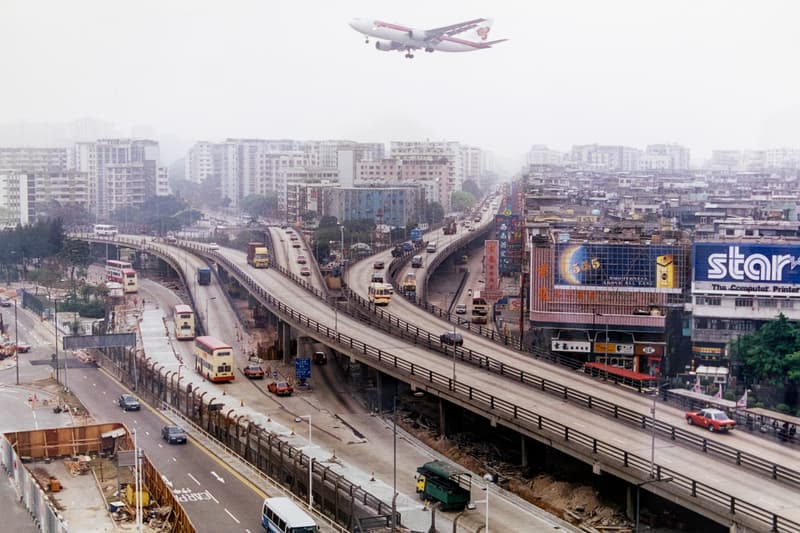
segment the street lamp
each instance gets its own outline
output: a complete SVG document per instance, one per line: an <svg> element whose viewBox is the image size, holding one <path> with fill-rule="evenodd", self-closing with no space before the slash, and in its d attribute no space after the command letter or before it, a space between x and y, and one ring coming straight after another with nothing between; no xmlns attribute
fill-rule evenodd
<svg viewBox="0 0 800 533"><path fill-rule="evenodd" d="M645 485L658 482L670 482L674 479L671 477L665 477L663 478L655 478L644 481L636 484L637 491L636 502L635 525L635 532L638 533L639 531L640 493L640 488Z"/></svg>
<svg viewBox="0 0 800 533"><path fill-rule="evenodd" d="M312 474L312 458L309 451L312 446L311 433L312 424L311 426L311 414L306 415L299 415L295 418L299 419L306 418L308 419L308 444L307 448L309 452L307 455L308 459L308 507L310 511L313 505Z"/></svg>
<svg viewBox="0 0 800 533"><path fill-rule="evenodd" d="M485 491L486 496L484 500L478 500L472 503L485 503L485 514L484 533L489 533L489 500L490 484L493 478L492 475L488 473L484 475L484 480L486 481L486 485L483 490Z"/></svg>
<svg viewBox="0 0 800 533"><path fill-rule="evenodd" d="M341 236L340 245L340 252L341 256L342 266L344 266L344 225L340 223L340 232Z"/></svg>
<svg viewBox="0 0 800 533"><path fill-rule="evenodd" d="M206 322L205 326L206 330L205 332L208 336L209 332L209 318L208 313L209 305L209 301L214 300L216 300L216 296L212 296L208 298L207 298L206 302L205 311L205 322Z"/></svg>
<svg viewBox="0 0 800 533"><path fill-rule="evenodd" d="M14 303L14 310L15 332L15 347L14 351L16 362L16 385L19 385L19 345L18 330L17 307L17 302L15 298Z"/></svg>

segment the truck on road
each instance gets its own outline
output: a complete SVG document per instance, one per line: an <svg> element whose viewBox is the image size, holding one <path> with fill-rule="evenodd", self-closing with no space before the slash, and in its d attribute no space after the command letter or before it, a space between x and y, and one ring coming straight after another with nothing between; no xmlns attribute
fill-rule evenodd
<svg viewBox="0 0 800 533"><path fill-rule="evenodd" d="M210 268L206 267L199 267L197 270L197 283L200 285L210 285L212 277L212 272Z"/></svg>
<svg viewBox="0 0 800 533"><path fill-rule="evenodd" d="M443 229L443 235L452 235L456 233L457 229L457 220L455 216L450 216L445 219Z"/></svg>
<svg viewBox="0 0 800 533"><path fill-rule="evenodd" d="M421 499L440 502L441 511L455 510L462 511L470 500L471 476L467 472L458 469L443 461L436 460L427 463L417 468L416 485L416 491Z"/></svg>
<svg viewBox="0 0 800 533"><path fill-rule="evenodd" d="M269 264L269 251L263 243L259 242L249 242L247 246L247 263L256 268L268 268Z"/></svg>

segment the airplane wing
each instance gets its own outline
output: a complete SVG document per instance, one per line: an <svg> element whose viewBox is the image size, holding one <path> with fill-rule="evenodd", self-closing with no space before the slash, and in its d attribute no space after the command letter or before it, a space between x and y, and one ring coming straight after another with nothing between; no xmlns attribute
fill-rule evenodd
<svg viewBox="0 0 800 533"><path fill-rule="evenodd" d="M437 38L443 35L454 35L466 31L475 27L480 23L487 20L484 18L479 18L468 21L442 27L425 30L425 33L431 38Z"/></svg>

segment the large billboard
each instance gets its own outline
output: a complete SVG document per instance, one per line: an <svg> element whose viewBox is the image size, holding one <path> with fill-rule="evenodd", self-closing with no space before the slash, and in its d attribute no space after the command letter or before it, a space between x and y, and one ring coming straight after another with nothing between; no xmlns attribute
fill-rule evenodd
<svg viewBox="0 0 800 533"><path fill-rule="evenodd" d="M622 291L647 291L677 293L681 292L680 281L682 277L680 271L683 252L680 247L669 245L600 244L586 243L580 244L568 243L555 243L554 287L563 289L586 290L594 290L606 288Z"/></svg>
<svg viewBox="0 0 800 533"><path fill-rule="evenodd" d="M523 221L519 215L512 214L507 210L502 214L495 215L495 229L499 243L499 270L500 274L520 273L521 269L521 263L523 231Z"/></svg>
<svg viewBox="0 0 800 533"><path fill-rule="evenodd" d="M754 295L776 295L800 297L800 245L787 245L748 243L696 243L693 247L693 290L719 294L735 294L750 293Z"/></svg>

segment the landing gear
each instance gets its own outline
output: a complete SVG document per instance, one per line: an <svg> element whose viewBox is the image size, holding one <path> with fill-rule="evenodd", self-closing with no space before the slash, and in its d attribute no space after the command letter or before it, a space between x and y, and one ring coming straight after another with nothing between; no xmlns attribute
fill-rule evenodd
<svg viewBox="0 0 800 533"><path fill-rule="evenodd" d="M366 37L365 40L365 44L369 44L370 40L369 42L369 37Z"/></svg>
<svg viewBox="0 0 800 533"><path fill-rule="evenodd" d="M425 48L425 52L431 53L434 52L434 49L430 47L426 47L428 48Z"/></svg>
<svg viewBox="0 0 800 533"><path fill-rule="evenodd" d="M410 49L406 51L405 57L410 59L415 57L414 56L414 55Z"/></svg>

